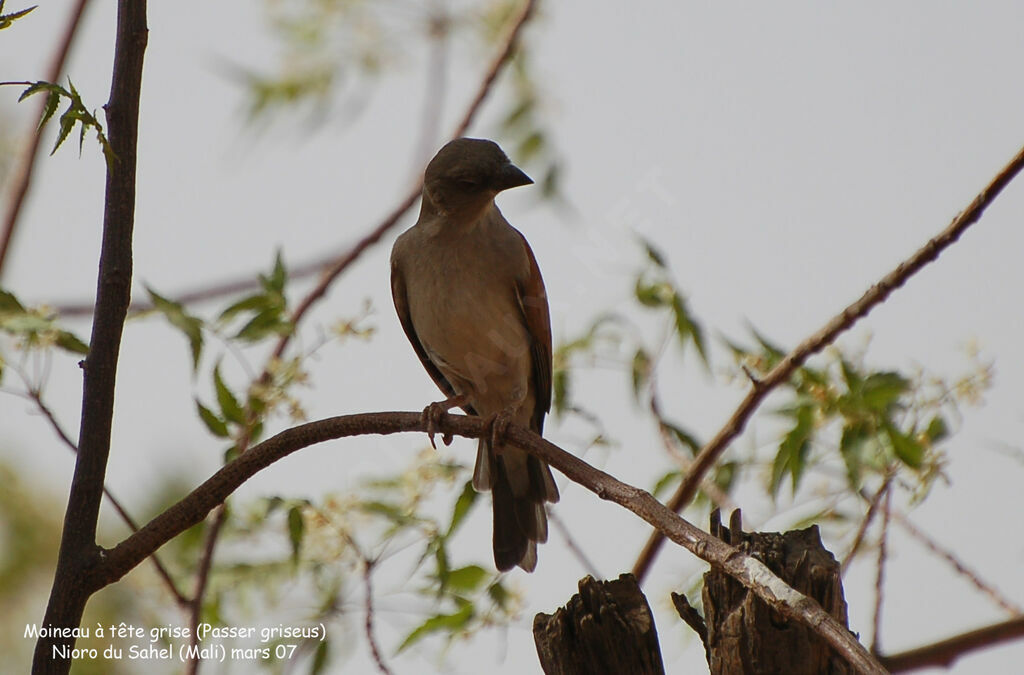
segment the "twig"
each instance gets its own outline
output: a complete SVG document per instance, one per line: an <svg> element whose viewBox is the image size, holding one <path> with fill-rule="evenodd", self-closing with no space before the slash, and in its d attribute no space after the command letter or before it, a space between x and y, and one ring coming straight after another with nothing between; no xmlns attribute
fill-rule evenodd
<svg viewBox="0 0 1024 675"><path fill-rule="evenodd" d="M63 443L73 452L77 454L78 447L66 432L52 411L44 402L38 389L31 388L27 391L29 397L48 421L51 427ZM150 557L156 569L158 575L165 584L179 606L187 606L189 601L179 589L168 571L155 553ZM134 532L138 531L139 525L104 483L103 492L105 497L125 524Z"/></svg>
<svg viewBox="0 0 1024 675"><path fill-rule="evenodd" d="M196 675L202 661L200 650L194 649L198 644L198 632L197 628L202 618L202 608L211 570L216 544L219 538L219 534L226 519L227 511L226 506L222 504L217 509L205 540L204 547L197 572L195 590L190 605L190 626L191 630L190 645L192 654L189 659L186 672L190 675Z"/></svg>
<svg viewBox="0 0 1024 675"><path fill-rule="evenodd" d="M293 322L302 317L314 303L324 296L334 280L370 247L375 244L394 227L419 198L422 187L418 181L396 207L372 230L347 250L296 266L289 271L289 279L303 278L319 274L323 275L320 282L299 304L291 317ZM456 138L465 134L483 103L487 98L498 76L513 54L523 27L532 15L536 0L528 0L512 27L500 51L486 72L477 91L451 138ZM227 280L189 290L173 296L174 301L186 304L213 299L225 295L259 288L259 281L248 275L241 279ZM55 303L58 313L64 316L78 316L92 314L92 305L85 303ZM136 302L131 304L132 313L153 310L149 302ZM278 357L283 352L288 340L283 338L275 352Z"/></svg>
<svg viewBox="0 0 1024 675"><path fill-rule="evenodd" d="M769 372L754 385L726 423L712 440L698 454L692 470L669 501L667 506L677 513L691 502L703 478L730 444L743 430L748 421L765 397L775 388L789 379L790 375L810 357L820 351L871 311L923 267L937 258L941 252L957 241L966 229L978 220L986 209L1024 167L1024 147L1012 159L947 227L873 286L859 299L830 320L823 328L803 341ZM660 533L654 532L639 555L632 572L641 583L665 539Z"/></svg>
<svg viewBox="0 0 1024 675"><path fill-rule="evenodd" d="M981 592L986 595L995 603L1012 615L1017 616L1024 615L1024 609L1004 596L993 586L985 581L975 572L969 568L951 551L947 549L911 522L907 516L898 510L894 510L892 516L897 523L932 552L943 559Z"/></svg>
<svg viewBox="0 0 1024 675"><path fill-rule="evenodd" d="M668 509L645 491L623 483L577 458L520 426L512 425L507 430L508 441L536 456L601 498L625 507L664 533L670 539L736 579L783 616L809 626L860 672L877 674L885 672L848 630L821 608L818 603L787 586L763 564L701 530ZM413 431L426 432L426 426L421 413L392 413L347 415L304 424L286 430L254 446L218 471L199 487L105 554L100 563L78 580L82 586L93 591L115 582L141 562L149 553L198 522L254 474L295 451L328 440L363 434L388 434ZM487 419L447 414L441 416L437 432L477 438L488 432Z"/></svg>
<svg viewBox="0 0 1024 675"><path fill-rule="evenodd" d="M131 294L132 248L135 209L138 120L143 64L148 35L145 0L119 0L111 93L106 108L109 142L116 160L107 164L103 226L94 318L89 353L84 362L84 379L78 454L68 500L54 580L43 623L55 627L78 627L91 590L80 580L103 563L101 550L96 543L96 531L110 446L115 384L121 338ZM75 637L60 630L37 639L33 665L33 673L66 673L70 668Z"/></svg>
<svg viewBox="0 0 1024 675"><path fill-rule="evenodd" d="M384 675L393 675L384 660L375 635L374 624L374 611L371 575L376 561L364 558L363 575L365 598L365 631L372 655L379 671Z"/></svg>
<svg viewBox="0 0 1024 675"><path fill-rule="evenodd" d="M892 673L903 672L931 666L948 667L967 653L1024 637L1024 617L1017 618L964 633L938 642L895 654L878 657L882 664Z"/></svg>
<svg viewBox="0 0 1024 675"><path fill-rule="evenodd" d="M880 530L876 570L874 608L872 625L873 629L871 649L872 654L880 653L881 635L881 621L884 598L884 589L885 569L888 553L887 549L891 508L891 491L885 489L883 499L881 532Z"/></svg>
<svg viewBox="0 0 1024 675"><path fill-rule="evenodd" d="M548 516L549 520L559 532L563 538L568 548L588 574L595 578L604 578L597 570L596 566L589 558L578 544L563 520L557 514L554 510L548 510Z"/></svg>
<svg viewBox="0 0 1024 675"><path fill-rule="evenodd" d="M4 217L3 229L0 233L0 275L8 254L24 201L30 189L43 130L38 124L21 156L20 169L13 179L12 198ZM90 0L79 0L72 9L65 30L47 73L47 81L55 83L60 79L85 9ZM39 116L42 116L45 99L39 106Z"/></svg>
<svg viewBox="0 0 1024 675"><path fill-rule="evenodd" d="M869 507L857 530L854 540L848 552L841 565L841 573L843 576L856 555L863 541L865 534L876 514L878 505L883 496L888 493L891 482L891 475L884 480L882 484L873 496L868 500Z"/></svg>

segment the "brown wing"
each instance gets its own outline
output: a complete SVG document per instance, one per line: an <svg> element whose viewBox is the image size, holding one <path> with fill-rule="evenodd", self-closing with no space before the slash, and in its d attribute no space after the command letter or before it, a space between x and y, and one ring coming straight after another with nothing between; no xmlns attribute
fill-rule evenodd
<svg viewBox="0 0 1024 675"><path fill-rule="evenodd" d="M450 383L430 359L416 333L409 310L404 279L398 270L396 266L392 265L391 284L394 305L404 331L419 359L430 376L435 383L447 397L453 397L456 392ZM466 405L461 408L470 415L478 415L472 406Z"/></svg>
<svg viewBox="0 0 1024 675"><path fill-rule="evenodd" d="M552 386L552 342L549 309L543 280L534 255L524 236L517 231L521 239L528 258L530 267L528 276L517 285L517 297L528 331L532 338L531 350L532 360L532 371L536 404L532 419L537 433L542 433L545 414L550 411Z"/></svg>

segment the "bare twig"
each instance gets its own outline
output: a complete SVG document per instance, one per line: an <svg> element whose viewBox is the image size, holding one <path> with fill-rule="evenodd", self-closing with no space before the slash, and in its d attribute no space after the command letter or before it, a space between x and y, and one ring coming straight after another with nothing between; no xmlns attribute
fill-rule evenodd
<svg viewBox="0 0 1024 675"><path fill-rule="evenodd" d="M20 167L13 180L12 196L4 217L3 229L0 233L0 275L8 254L24 201L30 189L43 130L38 125L23 150L20 160ZM47 81L56 84L64 70L67 59L89 0L78 0L72 9L66 27L47 73ZM39 116L42 116L45 100L39 104Z"/></svg>
<svg viewBox="0 0 1024 675"><path fill-rule="evenodd" d="M605 578L597 572L597 568L578 544L567 526L554 510L548 510L548 516L549 520L559 532L563 538L568 548L587 573L595 578Z"/></svg>
<svg viewBox="0 0 1024 675"><path fill-rule="evenodd" d="M1014 616L1024 615L1024 610L1020 606L1008 599L996 588L982 579L978 574L969 568L951 551L917 527L907 516L898 510L893 510L892 515L893 519L911 535L932 552L944 560L959 574L963 576L978 590L989 597L996 604Z"/></svg>
<svg viewBox="0 0 1024 675"><path fill-rule="evenodd" d="M932 666L947 667L967 653L1024 637L1024 617L1017 618L968 632L934 643L896 654L878 657L882 664L892 673L903 672Z"/></svg>
<svg viewBox="0 0 1024 675"><path fill-rule="evenodd" d="M372 584L372 570L377 561L363 558L363 575L365 599L365 619L364 623L367 640L374 660L379 671L384 675L392 675L383 657L375 635L374 622L374 610Z"/></svg>
<svg viewBox="0 0 1024 675"><path fill-rule="evenodd" d="M194 649L198 644L198 632L197 628L202 618L202 608L212 566L215 548L219 538L219 534L226 519L227 511L226 506L222 504L216 510L205 540L203 552L199 562L196 578L195 590L190 605L190 624L191 632L190 639L191 655L188 662L186 672L190 675L197 675L202 660L199 650Z"/></svg>
<svg viewBox="0 0 1024 675"><path fill-rule="evenodd" d="M664 533L670 539L731 576L785 617L809 626L860 672L877 674L885 672L849 631L823 610L818 603L787 586L763 564L701 530L668 509L645 491L623 483L577 458L522 427L510 426L507 431L508 441L538 457L599 497L625 507ZM410 431L426 432L426 426L421 413L369 413L336 417L296 426L254 446L218 471L199 487L108 552L99 563L78 581L83 587L95 591L118 580L160 546L198 522L254 474L295 451L328 440L363 434L388 434ZM489 431L486 419L457 415L442 415L437 429L439 433L478 438Z"/></svg>
<svg viewBox="0 0 1024 675"><path fill-rule="evenodd" d="M318 274L322 275L320 282L298 305L291 318L295 321L303 316L313 304L323 297L334 280L369 248L375 244L396 225L417 200L421 192L421 183L417 182L394 209L377 226L344 252L328 256L293 267L289 272L289 279L304 278ZM456 138L465 134L483 103L488 97L497 78L515 52L522 29L532 15L536 0L528 0L514 22L500 51L488 68L475 95L451 137ZM225 295L259 288L259 281L249 275L242 279L228 280L186 291L172 296L175 301L186 304L213 299ZM85 303L55 303L58 312L64 316L78 316L92 314L92 305ZM132 313L154 309L149 302L136 302L131 305ZM274 354L280 356L289 340L283 338Z"/></svg>
<svg viewBox="0 0 1024 675"><path fill-rule="evenodd" d="M845 574L846 571L856 555L862 543L866 532L875 516L880 502L883 496L888 493L891 482L891 475L884 480L882 484L876 492L869 500L869 507L857 530L854 540L848 552L841 565L841 574Z"/></svg>
<svg viewBox="0 0 1024 675"><path fill-rule="evenodd" d="M878 555L877 555L873 619L872 624L873 629L871 649L873 654L878 654L880 650L881 622L884 599L884 583L888 552L888 540L891 509L891 490L885 490L882 500L882 523L879 535Z"/></svg>
<svg viewBox="0 0 1024 675"><path fill-rule="evenodd" d="M1024 167L1024 147L1012 159L947 227L875 284L859 299L830 320L823 328L803 341L769 372L755 383L727 422L716 435L700 452L691 471L667 504L670 509L678 513L690 503L704 477L733 440L742 432L750 418L763 400L771 391L784 382L811 356L823 349L877 306L923 267L937 258L941 252L957 241L968 227L978 221L986 209ZM633 574L642 582L665 539L660 532L653 532L633 567Z"/></svg>
<svg viewBox="0 0 1024 675"><path fill-rule="evenodd" d="M77 453L78 449L77 445L66 432L55 415L42 399L40 390L31 387L28 391L29 397L47 420L51 427L60 439L72 452ZM185 606L190 602L179 589L168 571L162 563L155 552L151 557L158 575L171 593L179 606ZM121 519L133 532L138 531L139 525L105 484L103 490L104 495Z"/></svg>

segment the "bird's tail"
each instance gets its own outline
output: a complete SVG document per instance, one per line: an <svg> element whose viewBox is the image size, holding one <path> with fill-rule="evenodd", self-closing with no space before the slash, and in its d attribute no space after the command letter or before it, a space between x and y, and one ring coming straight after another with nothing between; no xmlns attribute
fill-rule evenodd
<svg viewBox="0 0 1024 675"><path fill-rule="evenodd" d="M493 547L495 563L499 571L506 571L517 565L528 572L535 570L537 560L537 543L546 542L548 533L545 502L558 502L559 496L549 466L523 450L512 447L503 447L499 453L494 452L488 439L480 439L472 483L478 491L491 491L493 511Z"/></svg>

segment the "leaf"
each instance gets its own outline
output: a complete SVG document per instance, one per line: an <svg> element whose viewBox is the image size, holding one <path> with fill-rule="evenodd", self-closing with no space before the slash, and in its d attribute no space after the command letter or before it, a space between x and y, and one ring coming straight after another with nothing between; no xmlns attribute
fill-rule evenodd
<svg viewBox="0 0 1024 675"><path fill-rule="evenodd" d="M705 366L709 368L709 364L703 332L703 328L692 318L681 295L674 293L671 303L675 321L676 331L682 345L684 348L688 340L692 340Z"/></svg>
<svg viewBox="0 0 1024 675"><path fill-rule="evenodd" d="M274 266L269 277L261 277L261 281L264 288L268 291L279 294L283 293L284 288L287 280L287 273L283 261L281 250L276 250Z"/></svg>
<svg viewBox="0 0 1024 675"><path fill-rule="evenodd" d="M843 427L839 449L846 466L848 483L851 489L856 490L860 488L865 445L873 437L867 426L863 424L849 424Z"/></svg>
<svg viewBox="0 0 1024 675"><path fill-rule="evenodd" d="M679 481L683 474L677 470L672 470L663 475L655 484L652 489L651 493L656 499L662 493L671 485Z"/></svg>
<svg viewBox="0 0 1024 675"><path fill-rule="evenodd" d="M666 282L646 283L641 275L636 282L634 292L636 298L641 305L648 307L655 308L664 306L670 303L674 293L673 289Z"/></svg>
<svg viewBox="0 0 1024 675"><path fill-rule="evenodd" d="M689 449L694 457L700 450L703 446L693 435L681 428L671 423L664 420L659 420L659 423L666 429L671 432L678 442Z"/></svg>
<svg viewBox="0 0 1024 675"><path fill-rule="evenodd" d="M778 452L773 463L771 482L771 491L774 497L777 493L784 475L788 472L792 480L792 487L794 494L797 489L805 467L806 458L810 448L809 440L813 429L813 409L809 406L802 406L795 411L796 422L793 428L788 432L780 443Z"/></svg>
<svg viewBox="0 0 1024 675"><path fill-rule="evenodd" d="M219 362L214 369L213 376L217 400L223 416L225 420L241 425L245 424L245 417L244 412L237 399L224 382L219 369Z"/></svg>
<svg viewBox="0 0 1024 675"><path fill-rule="evenodd" d="M915 469L919 469L922 465L924 454L924 448L920 443L910 436L903 433L893 425L887 421L884 426L885 431L891 443L895 455L908 466Z"/></svg>
<svg viewBox="0 0 1024 675"><path fill-rule="evenodd" d="M911 382L898 373L894 372L878 372L871 375L864 380L861 389L861 397L868 408L875 411L888 413L897 408L900 397L907 392Z"/></svg>
<svg viewBox="0 0 1024 675"><path fill-rule="evenodd" d="M324 672L329 662L329 651L328 647L329 641L324 638L317 646L310 668L310 675L318 675Z"/></svg>
<svg viewBox="0 0 1024 675"><path fill-rule="evenodd" d="M215 436L221 438L226 438L230 435L225 421L220 418L211 410L197 400L195 400L200 418L211 433Z"/></svg>
<svg viewBox="0 0 1024 675"><path fill-rule="evenodd" d="M470 511L476 501L478 494L472 486L472 481L467 481L453 508L452 519L444 537L449 539L463 521Z"/></svg>
<svg viewBox="0 0 1024 675"><path fill-rule="evenodd" d="M664 269L667 268L667 260L663 253L648 239L640 236L640 241L644 248L649 260L654 263L657 267Z"/></svg>
<svg viewBox="0 0 1024 675"><path fill-rule="evenodd" d="M570 389L570 376L568 368L556 368L553 374L553 406L556 414L560 415L564 413L568 405Z"/></svg>
<svg viewBox="0 0 1024 675"><path fill-rule="evenodd" d="M26 309L14 295L7 291L0 289L0 313L5 313L9 312L16 313L25 313Z"/></svg>
<svg viewBox="0 0 1024 675"><path fill-rule="evenodd" d="M293 506L288 512L288 516L287 520L289 541L292 549L292 558L294 562L298 560L302 542L304 536L305 528L301 507L297 506Z"/></svg>
<svg viewBox="0 0 1024 675"><path fill-rule="evenodd" d="M469 593L476 590L486 579L488 575L487 571L483 568L477 565L470 565L450 571L447 576L446 586L453 591L463 593Z"/></svg>
<svg viewBox="0 0 1024 675"><path fill-rule="evenodd" d="M202 320L187 313L182 304L163 297L147 285L146 290L155 309L163 314L170 324L183 333L188 338L193 364L193 373L197 370L202 350L203 343L202 328L204 324Z"/></svg>
<svg viewBox="0 0 1024 675"><path fill-rule="evenodd" d="M5 15L0 15L0 30L8 28L17 20L24 17L38 7L38 5L22 10ZM3 3L0 3L0 11L2 11Z"/></svg>
<svg viewBox="0 0 1024 675"><path fill-rule="evenodd" d="M634 397L639 398L641 390L650 379L652 364L650 357L642 347L635 352L632 362L632 368L631 372Z"/></svg>
<svg viewBox="0 0 1024 675"><path fill-rule="evenodd" d="M472 604L467 604L456 612L449 614L438 614L430 617L412 631L401 644L398 649L399 653L430 634L443 631L453 633L464 627L472 618L474 614L474 608Z"/></svg>
<svg viewBox="0 0 1024 675"><path fill-rule="evenodd" d="M65 330L59 330L57 333L56 342L57 346L69 352L84 355L89 354L89 346L72 333Z"/></svg>
<svg viewBox="0 0 1024 675"><path fill-rule="evenodd" d="M926 429L925 434L930 443L934 443L944 439L949 435L949 429L943 417L937 414L929 423Z"/></svg>
<svg viewBox="0 0 1024 675"><path fill-rule="evenodd" d="M233 317L240 312L249 311L263 311L271 308L270 299L267 295L262 293L246 297L234 303L221 312L219 316L219 320L226 321Z"/></svg>

